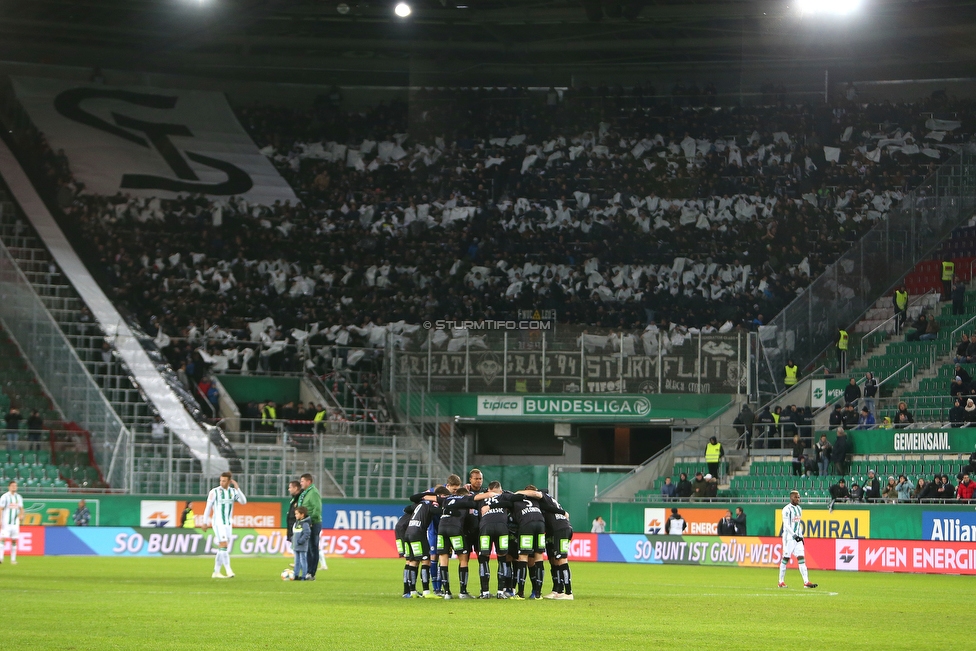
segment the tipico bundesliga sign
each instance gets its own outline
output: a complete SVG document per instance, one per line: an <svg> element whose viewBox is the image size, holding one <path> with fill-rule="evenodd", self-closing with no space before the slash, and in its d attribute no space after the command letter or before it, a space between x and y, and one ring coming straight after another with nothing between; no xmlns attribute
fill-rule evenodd
<svg viewBox="0 0 976 651"><path fill-rule="evenodd" d="M521 418L547 420L589 420L636 421L645 420L650 417L652 409L651 402L648 397L641 395L597 396L583 398L575 397L546 396L478 395L477 416L492 418Z"/></svg>

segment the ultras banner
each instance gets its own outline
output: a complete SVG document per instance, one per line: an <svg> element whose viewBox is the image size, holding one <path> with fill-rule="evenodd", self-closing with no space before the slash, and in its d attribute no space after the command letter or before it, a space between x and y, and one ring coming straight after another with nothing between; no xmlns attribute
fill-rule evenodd
<svg viewBox="0 0 976 651"><path fill-rule="evenodd" d="M54 150L64 150L74 176L85 185L85 192L109 196L121 192L134 196L172 198L184 193L201 194L216 198L239 196L253 203L270 205L277 201L297 202L294 192L241 127L222 93L145 87L118 88L61 80L17 77L12 80L17 98Z"/></svg>

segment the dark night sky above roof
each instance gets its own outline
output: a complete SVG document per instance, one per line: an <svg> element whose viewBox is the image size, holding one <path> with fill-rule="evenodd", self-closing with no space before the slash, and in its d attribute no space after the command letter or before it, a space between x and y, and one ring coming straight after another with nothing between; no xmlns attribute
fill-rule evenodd
<svg viewBox="0 0 976 651"><path fill-rule="evenodd" d="M306 80L315 73L350 71L360 83L380 83L440 74L448 84L489 71L519 73L534 69L558 76L598 69L642 71L708 65L716 67L873 67L924 76L969 75L976 60L976 0L863 0L864 8L857 16L842 18L800 18L793 0L711 0L685 1L585 0L605 16L598 22L591 21L579 0L413 0L413 15L405 21L393 16L391 0L347 1L349 12L341 14L332 0L0 0L0 57L6 60L111 67L151 71L234 76L269 76L284 80Z"/></svg>

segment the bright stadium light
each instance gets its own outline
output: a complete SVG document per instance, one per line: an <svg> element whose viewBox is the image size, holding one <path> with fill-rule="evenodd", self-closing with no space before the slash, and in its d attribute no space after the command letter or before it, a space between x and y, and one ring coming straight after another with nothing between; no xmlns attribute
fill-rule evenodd
<svg viewBox="0 0 976 651"><path fill-rule="evenodd" d="M401 18L405 18L409 16L412 12L410 5L404 2L401 2L396 5L394 10L396 15Z"/></svg>
<svg viewBox="0 0 976 651"><path fill-rule="evenodd" d="M812 14L843 15L851 14L860 9L861 0L796 0L801 13L805 15Z"/></svg>

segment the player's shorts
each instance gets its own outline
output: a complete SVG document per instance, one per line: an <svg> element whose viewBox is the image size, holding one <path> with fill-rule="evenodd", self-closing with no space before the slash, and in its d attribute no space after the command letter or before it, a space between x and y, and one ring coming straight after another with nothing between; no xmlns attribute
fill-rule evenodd
<svg viewBox="0 0 976 651"><path fill-rule="evenodd" d="M217 543L225 542L230 543L232 539L233 526L228 524L215 524L212 525L214 533L214 542Z"/></svg>
<svg viewBox="0 0 976 651"><path fill-rule="evenodd" d="M20 525L3 525L0 529L0 539L11 539L15 540L19 539Z"/></svg>
<svg viewBox="0 0 976 651"><path fill-rule="evenodd" d="M430 560L430 545L425 535L420 541L404 541L405 557L407 560L418 561L425 561Z"/></svg>
<svg viewBox="0 0 976 651"><path fill-rule="evenodd" d="M404 543L401 538L396 538L395 543L399 558L403 558L405 555L405 550Z"/></svg>
<svg viewBox="0 0 976 651"><path fill-rule="evenodd" d="M457 552L461 556L466 548L465 536L461 533L453 534L449 533L447 534L438 534L436 541L436 551L438 555L443 554L449 555L453 552Z"/></svg>
<svg viewBox="0 0 976 651"><path fill-rule="evenodd" d="M545 526L543 522L531 522L520 528L518 536L518 547L520 555L525 555L542 554L545 550L546 545Z"/></svg>
<svg viewBox="0 0 976 651"><path fill-rule="evenodd" d="M568 558L569 554L570 543L573 537L573 533L572 529L562 529L555 532L552 537L547 537L547 545L546 552L550 560L558 560Z"/></svg>
<svg viewBox="0 0 976 651"><path fill-rule="evenodd" d="M484 534L479 536L479 540L478 547L480 556L489 557L493 546L498 557L503 557L507 555L509 551L510 538L507 532L503 535L498 535Z"/></svg>
<svg viewBox="0 0 976 651"><path fill-rule="evenodd" d="M787 560L792 556L800 557L801 556L805 556L804 551L804 545L803 541L796 542L791 538L783 540L783 558Z"/></svg>

